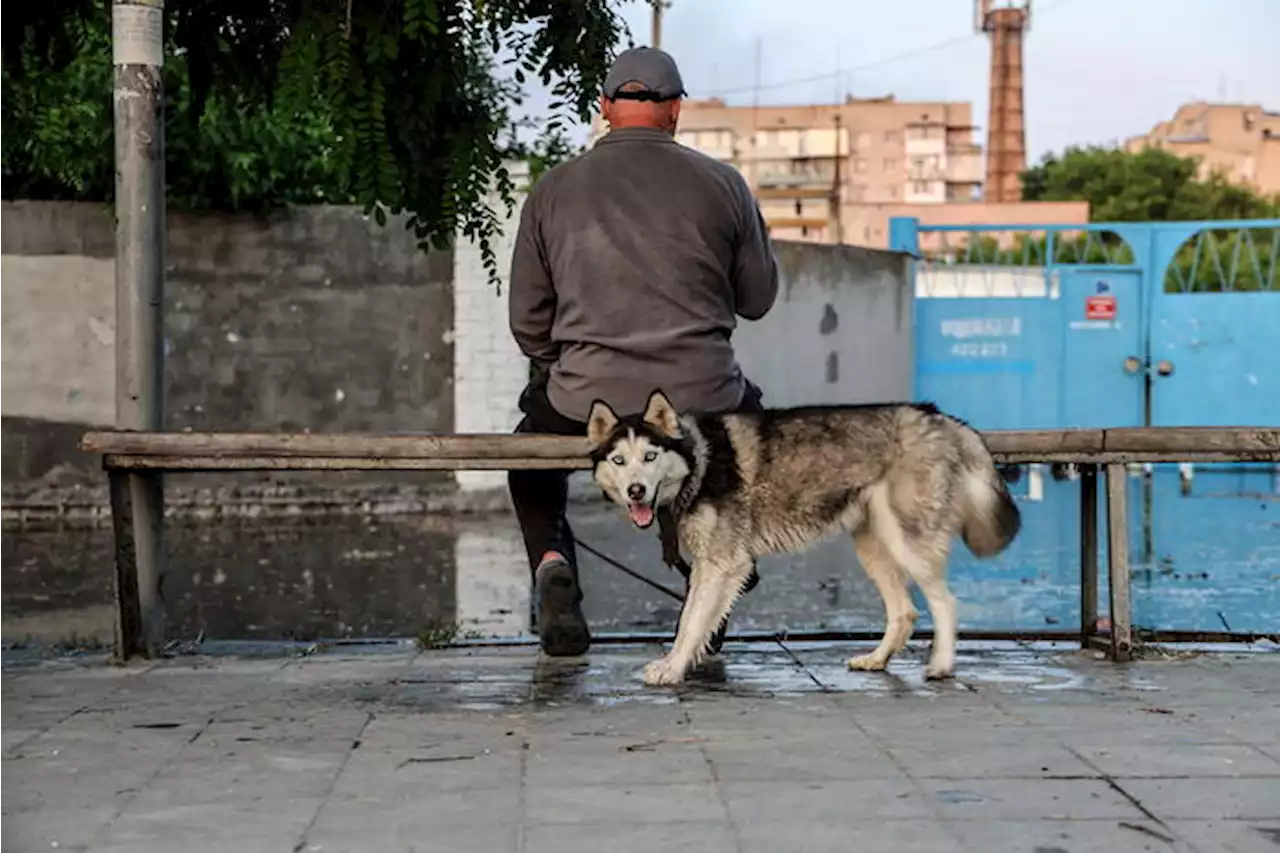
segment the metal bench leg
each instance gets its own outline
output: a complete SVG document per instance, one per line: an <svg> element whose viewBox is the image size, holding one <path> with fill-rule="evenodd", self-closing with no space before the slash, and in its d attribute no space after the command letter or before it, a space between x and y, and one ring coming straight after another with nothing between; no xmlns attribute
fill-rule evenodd
<svg viewBox="0 0 1280 853"><path fill-rule="evenodd" d="M115 591L117 608L115 638L115 655L121 662L140 654L149 658L157 657L162 649L165 635L160 587L163 533L163 495L161 475L130 473L113 469L108 471L115 550Z"/></svg>
<svg viewBox="0 0 1280 853"><path fill-rule="evenodd" d="M1099 569L1098 558L1098 504L1097 465L1087 464L1081 466L1080 489L1081 584L1080 599L1081 610L1080 639L1082 649L1088 647L1097 631Z"/></svg>
<svg viewBox="0 0 1280 853"><path fill-rule="evenodd" d="M1126 466L1122 463L1107 464L1106 478L1107 490L1109 566L1111 658L1117 661L1128 661L1131 657L1132 649L1131 598Z"/></svg>

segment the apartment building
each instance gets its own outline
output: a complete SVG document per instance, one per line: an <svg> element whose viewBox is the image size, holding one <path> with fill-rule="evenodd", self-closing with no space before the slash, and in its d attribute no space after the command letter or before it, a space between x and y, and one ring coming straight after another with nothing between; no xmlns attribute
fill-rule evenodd
<svg viewBox="0 0 1280 853"><path fill-rule="evenodd" d="M850 97L840 104L793 106L730 106L720 99L686 100L682 107L677 141L737 167L756 193L763 214L775 238L823 242L860 242L854 235L843 233L861 206L971 202L980 196L983 164L981 147L975 143L969 103L929 102L900 102L890 96L866 99ZM593 127L593 139L608 130L598 118Z"/></svg>
<svg viewBox="0 0 1280 853"><path fill-rule="evenodd" d="M1201 178L1207 177L1214 169L1223 169L1229 180L1267 194L1280 193L1280 113L1269 112L1258 105L1224 104L1194 102L1180 106L1170 120L1159 122L1149 133L1128 139L1125 144L1126 151L1136 152L1148 147L1164 149L1181 156L1200 158Z"/></svg>

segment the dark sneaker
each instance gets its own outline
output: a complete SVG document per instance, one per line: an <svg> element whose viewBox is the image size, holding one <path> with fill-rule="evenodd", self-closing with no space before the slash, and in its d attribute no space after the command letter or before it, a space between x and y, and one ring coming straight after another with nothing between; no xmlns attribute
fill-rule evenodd
<svg viewBox="0 0 1280 853"><path fill-rule="evenodd" d="M572 567L565 560L553 558L542 563L536 572L535 591L537 602L537 625L541 648L548 656L563 657L584 654L590 646L591 636L580 604L581 596Z"/></svg>

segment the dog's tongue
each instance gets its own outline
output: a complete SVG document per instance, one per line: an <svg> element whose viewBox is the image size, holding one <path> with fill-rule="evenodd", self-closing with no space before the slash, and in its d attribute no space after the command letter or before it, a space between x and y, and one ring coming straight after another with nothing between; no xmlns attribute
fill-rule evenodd
<svg viewBox="0 0 1280 853"><path fill-rule="evenodd" d="M652 522L654 513L652 507L647 504L641 503L631 503L629 506L629 514L635 524L642 527L646 526Z"/></svg>

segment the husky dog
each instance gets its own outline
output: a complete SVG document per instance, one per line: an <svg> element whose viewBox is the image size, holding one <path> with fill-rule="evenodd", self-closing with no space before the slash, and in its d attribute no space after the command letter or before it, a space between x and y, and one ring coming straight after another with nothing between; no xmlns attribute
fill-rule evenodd
<svg viewBox="0 0 1280 853"><path fill-rule="evenodd" d="M847 661L852 670L883 670L894 653L905 647L918 616L909 596L908 580L920 586L933 617L935 632L926 678L939 679L954 675L957 623L955 602L944 577L952 539L959 534L976 557L994 556L1006 548L1020 530L1020 514L979 433L930 404L896 404L770 409L759 415L678 413L660 389L652 393L642 414L620 417L605 401L594 401L587 423L596 483L642 529L653 524L657 507L670 512L693 563L687 598L671 652L644 668L645 684L676 685L707 656L709 640L728 615L762 555L800 551L838 530L851 533L858 558L883 599L887 629L874 652Z"/></svg>

